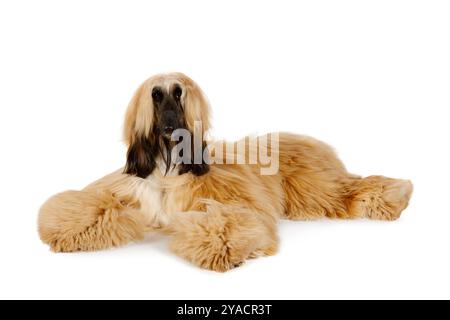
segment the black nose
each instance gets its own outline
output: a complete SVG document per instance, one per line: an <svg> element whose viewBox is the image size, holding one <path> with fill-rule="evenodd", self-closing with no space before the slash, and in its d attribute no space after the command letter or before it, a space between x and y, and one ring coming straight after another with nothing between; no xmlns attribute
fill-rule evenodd
<svg viewBox="0 0 450 320"><path fill-rule="evenodd" d="M175 129L171 126L166 126L163 128L163 132L166 134L169 134L173 132L174 130Z"/></svg>

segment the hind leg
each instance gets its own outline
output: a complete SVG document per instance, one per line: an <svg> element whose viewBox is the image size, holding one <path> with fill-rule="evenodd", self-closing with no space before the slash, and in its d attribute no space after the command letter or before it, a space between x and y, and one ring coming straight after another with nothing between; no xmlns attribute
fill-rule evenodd
<svg viewBox="0 0 450 320"><path fill-rule="evenodd" d="M278 244L275 224L268 221L264 221L264 217L243 207L232 205L224 205L217 202L210 202L206 212L183 212L176 215L169 226L167 231L172 236L171 249L178 255L200 267L220 272L225 272L242 264L248 259L264 255L272 255L276 253Z"/></svg>
<svg viewBox="0 0 450 320"><path fill-rule="evenodd" d="M365 178L356 180L350 187L350 194L348 198L348 210L350 215L358 217L364 217L379 220L395 220L399 218L402 212L408 205L413 189L412 183L408 180L393 179L381 176L370 176Z"/></svg>
<svg viewBox="0 0 450 320"><path fill-rule="evenodd" d="M394 179L381 176L372 176L365 178L361 178L353 176L326 183L319 183L322 181L316 178L316 184L300 185L302 181L299 179L284 186L287 202L285 215L288 219L297 220L308 220L322 218L333 218L346 219L365 218L381 220L395 220L399 218L403 210L407 207L412 193L413 187L411 182L407 180Z"/></svg>
<svg viewBox="0 0 450 320"><path fill-rule="evenodd" d="M146 230L144 215L138 210L136 202L130 199L118 198L110 192L80 191L68 191L56 195L49 199L40 209L38 224L39 234L42 241L50 246L53 251L58 252L91 251L105 249L125 244L132 241L142 239Z"/></svg>
<svg viewBox="0 0 450 320"><path fill-rule="evenodd" d="M332 149L324 143L311 138L284 134L280 136L280 170L285 198L285 217L289 219L298 220L316 219L325 217L347 219L367 217L371 219L392 220L397 219L408 204L413 188L410 181L394 179L378 176L372 176L364 178L349 174L342 163Z"/></svg>

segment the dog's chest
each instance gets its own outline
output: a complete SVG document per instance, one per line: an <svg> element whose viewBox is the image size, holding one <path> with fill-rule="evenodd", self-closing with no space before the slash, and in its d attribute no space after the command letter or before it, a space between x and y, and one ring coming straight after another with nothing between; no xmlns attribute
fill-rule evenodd
<svg viewBox="0 0 450 320"><path fill-rule="evenodd" d="M149 224L154 228L165 226L169 221L169 217L173 214L189 210L193 210L193 205L195 196L190 187L190 185L185 183L186 177L182 176L167 177L160 174L156 171L145 179L139 179L136 184L134 190L134 194L139 200L141 205L141 209L148 217Z"/></svg>
<svg viewBox="0 0 450 320"><path fill-rule="evenodd" d="M155 228L159 228L167 224L168 220L164 210L162 206L163 192L157 179L155 179L150 176L150 177L146 179L142 179L135 185L134 190L134 194L139 200L142 212L144 212L147 217L147 223L150 227Z"/></svg>

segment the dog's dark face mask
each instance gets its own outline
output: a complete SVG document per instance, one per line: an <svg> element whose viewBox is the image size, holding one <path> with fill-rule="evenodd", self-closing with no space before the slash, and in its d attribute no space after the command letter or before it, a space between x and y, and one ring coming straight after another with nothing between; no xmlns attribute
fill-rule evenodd
<svg viewBox="0 0 450 320"><path fill-rule="evenodd" d="M175 85L171 92L166 92L162 88L158 87L153 88L152 93L152 97L154 106L154 110L156 135L162 138L162 139L170 141L173 131L177 129L186 129L186 123L182 104L181 101L182 91L181 86Z"/></svg>
<svg viewBox="0 0 450 320"><path fill-rule="evenodd" d="M154 120L152 130L147 136L136 137L134 143L130 144L127 155L127 164L123 172L145 178L152 173L156 166L156 158L159 157L163 160L166 170L165 175L175 165L172 160L172 150L178 142L172 140L172 135L176 129L187 129L185 113L185 109L182 102L183 89L178 85L174 85L169 92L162 88L157 86L153 88L151 93L154 109ZM179 174L190 172L198 176L202 175L209 171L208 165L204 162L200 164L188 163L181 163L179 169Z"/></svg>

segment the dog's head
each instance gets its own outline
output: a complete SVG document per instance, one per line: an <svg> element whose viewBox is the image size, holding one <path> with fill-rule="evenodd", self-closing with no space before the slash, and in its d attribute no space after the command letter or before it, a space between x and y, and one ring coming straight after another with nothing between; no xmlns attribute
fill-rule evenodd
<svg viewBox="0 0 450 320"><path fill-rule="evenodd" d="M127 160L124 172L144 178L151 174L157 165L156 160L161 159L164 163L167 171L171 165L171 149L174 145L171 134L178 129L187 129L192 135L197 127L195 123L201 123L202 138L210 127L210 109L207 100L198 85L184 74L178 73L155 75L143 83L135 93L128 107L125 119L124 131L125 141L128 145ZM204 162L200 164L182 164L179 169L179 173L192 172L197 175L202 175L208 171L208 167Z"/></svg>

